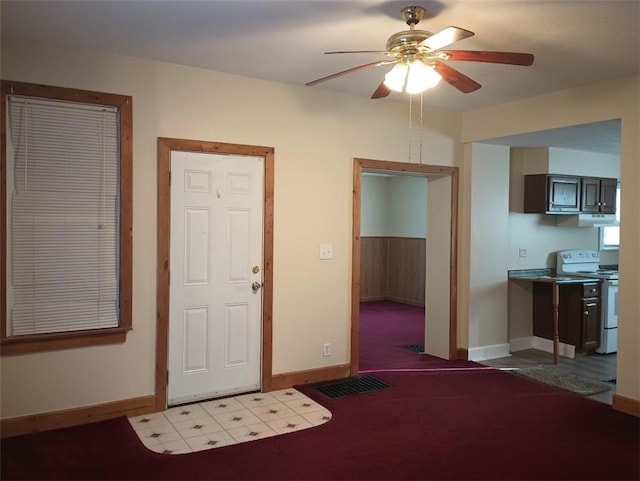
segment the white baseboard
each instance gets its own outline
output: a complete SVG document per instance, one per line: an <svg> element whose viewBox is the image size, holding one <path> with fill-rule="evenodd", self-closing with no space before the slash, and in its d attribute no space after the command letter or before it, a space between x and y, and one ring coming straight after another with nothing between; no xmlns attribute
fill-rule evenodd
<svg viewBox="0 0 640 481"><path fill-rule="evenodd" d="M550 353L553 353L553 341L551 340L534 336L533 339L533 343L532 347L539 350ZM559 355L564 357L571 358L575 358L575 346L559 342L558 349Z"/></svg>
<svg viewBox="0 0 640 481"><path fill-rule="evenodd" d="M473 348L468 348L468 359L472 361L480 361L499 358L506 357L510 356L510 345L506 343L504 344L492 345Z"/></svg>
<svg viewBox="0 0 640 481"><path fill-rule="evenodd" d="M529 349L533 349L534 338L532 335L527 337L517 338L509 340L510 350L511 352L515 352Z"/></svg>

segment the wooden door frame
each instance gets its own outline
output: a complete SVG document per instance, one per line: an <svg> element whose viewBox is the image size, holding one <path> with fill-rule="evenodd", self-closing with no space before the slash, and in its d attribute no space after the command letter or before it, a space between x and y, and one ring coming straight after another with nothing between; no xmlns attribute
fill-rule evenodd
<svg viewBox="0 0 640 481"><path fill-rule="evenodd" d="M155 398L156 412L167 409L168 358L170 293L169 280L170 252L170 168L172 151L180 151L264 157L263 264L263 284L261 386L263 393L272 390L272 318L273 296L273 234L274 200L274 148L246 145L159 137L157 143L158 168L157 189L157 299Z"/></svg>
<svg viewBox="0 0 640 481"><path fill-rule="evenodd" d="M427 178L451 176L451 189L450 254L449 277L450 281L449 292L449 359L466 358L463 352L457 348L457 281L458 198L459 169L455 167L438 166L354 158L353 179L353 211L352 264L351 300L351 343L350 376L356 376L359 371L359 362L360 344L359 337L360 315L360 283L361 243L360 235L361 227L361 179L363 170L377 171L386 173L413 174Z"/></svg>

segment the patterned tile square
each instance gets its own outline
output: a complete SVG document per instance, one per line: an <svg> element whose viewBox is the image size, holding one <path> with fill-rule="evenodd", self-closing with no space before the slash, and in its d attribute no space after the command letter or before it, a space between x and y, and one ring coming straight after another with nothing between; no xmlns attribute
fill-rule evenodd
<svg viewBox="0 0 640 481"><path fill-rule="evenodd" d="M151 449L156 452L163 454L184 454L193 452L190 446L182 439L179 440L161 443L152 447Z"/></svg>
<svg viewBox="0 0 640 481"><path fill-rule="evenodd" d="M225 398L221 399L213 400L200 403L200 406L212 416L219 414L241 410L246 409L246 407L234 398Z"/></svg>
<svg viewBox="0 0 640 481"><path fill-rule="evenodd" d="M214 416L214 420L226 430L234 429L243 426L247 426L260 423L260 419L248 409L241 410Z"/></svg>
<svg viewBox="0 0 640 481"><path fill-rule="evenodd" d="M168 425L164 426L159 426L137 431L140 438L147 447L164 443L166 442L180 440L182 438L172 425Z"/></svg>
<svg viewBox="0 0 640 481"><path fill-rule="evenodd" d="M248 408L252 408L269 405L278 402L278 400L270 395L270 393L257 393L253 394L242 395L235 398Z"/></svg>
<svg viewBox="0 0 640 481"><path fill-rule="evenodd" d="M191 420L178 422L173 424L174 427L183 438L187 439L196 436L200 436L225 430L210 416L203 417Z"/></svg>
<svg viewBox="0 0 640 481"><path fill-rule="evenodd" d="M323 406L308 398L304 399L301 399L290 401L285 402L285 405L293 410L299 414L308 414L314 412L325 410Z"/></svg>
<svg viewBox="0 0 640 481"><path fill-rule="evenodd" d="M311 423L300 416L287 417L287 418L270 421L267 422L267 424L275 433L280 434L284 434L312 427L314 426Z"/></svg>
<svg viewBox="0 0 640 481"><path fill-rule="evenodd" d="M189 445L194 452L236 444L237 442L228 432L224 431L190 438L186 439L187 444Z"/></svg>
<svg viewBox="0 0 640 481"><path fill-rule="evenodd" d="M270 427L263 423L255 424L254 425L244 426L228 430L228 433L239 443L252 441L276 435L276 434Z"/></svg>
<svg viewBox="0 0 640 481"><path fill-rule="evenodd" d="M324 409L325 410L310 412L311 413L302 414L303 417L314 426L318 426L327 422L332 419L332 415L328 410Z"/></svg>
<svg viewBox="0 0 640 481"><path fill-rule="evenodd" d="M295 416L297 413L287 406L280 402L278 402L270 405L258 407L250 409L260 420L266 422L283 418L288 417Z"/></svg>
<svg viewBox="0 0 640 481"><path fill-rule="evenodd" d="M302 399L309 399L305 395L293 388L288 388L290 389L286 389L275 391L268 392L270 395L276 399L284 403L284 402Z"/></svg>
<svg viewBox="0 0 640 481"><path fill-rule="evenodd" d="M209 414L198 404L190 404L171 408L163 412L167 419L172 423L180 422L185 421L191 419L195 419L207 416Z"/></svg>
<svg viewBox="0 0 640 481"><path fill-rule="evenodd" d="M129 418L129 423L133 426L134 430L138 431L152 427L166 425L170 425L169 420L161 413L155 413L138 416Z"/></svg>

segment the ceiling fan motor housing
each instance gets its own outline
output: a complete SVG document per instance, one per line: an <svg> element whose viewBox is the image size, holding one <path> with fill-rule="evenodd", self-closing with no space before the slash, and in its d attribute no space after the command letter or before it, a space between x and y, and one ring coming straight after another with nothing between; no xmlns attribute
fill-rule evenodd
<svg viewBox="0 0 640 481"><path fill-rule="evenodd" d="M410 30L401 31L391 36L387 41L386 47L387 51L395 53L400 58L406 59L421 54L427 54L430 50L428 46L421 45L422 42L433 35L433 33L425 30L417 30L415 27L425 15L426 11L423 7L415 6L410 6L402 9L402 17L410 28Z"/></svg>
<svg viewBox="0 0 640 481"><path fill-rule="evenodd" d="M420 46L421 42L433 35L433 33L425 30L407 30L396 33L387 39L386 48L387 50L398 54L402 54L411 53L408 51L413 50L417 53L421 50L426 53L431 49L425 46Z"/></svg>

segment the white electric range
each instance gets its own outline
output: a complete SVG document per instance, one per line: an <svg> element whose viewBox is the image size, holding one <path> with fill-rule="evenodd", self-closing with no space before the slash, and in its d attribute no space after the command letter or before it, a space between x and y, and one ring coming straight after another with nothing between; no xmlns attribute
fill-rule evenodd
<svg viewBox="0 0 640 481"><path fill-rule="evenodd" d="M557 273L559 274L600 279L602 283L601 292L601 342L596 352L604 354L617 352L618 293L618 269L600 269L600 256L597 251L587 250L565 250L557 253Z"/></svg>

